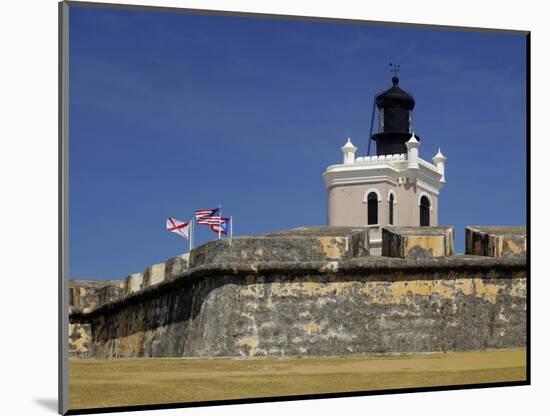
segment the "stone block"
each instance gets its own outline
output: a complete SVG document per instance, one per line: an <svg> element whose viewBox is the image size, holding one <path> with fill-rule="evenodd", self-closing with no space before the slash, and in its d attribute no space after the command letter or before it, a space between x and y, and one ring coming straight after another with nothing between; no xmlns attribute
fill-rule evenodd
<svg viewBox="0 0 550 416"><path fill-rule="evenodd" d="M174 257L166 261L165 272L165 280L172 280L187 270L188 270L189 254L190 253L186 253L179 256Z"/></svg>
<svg viewBox="0 0 550 416"><path fill-rule="evenodd" d="M76 311L88 312L107 301L114 300L120 297L124 293L125 280L70 280L69 285L69 310Z"/></svg>
<svg viewBox="0 0 550 416"><path fill-rule="evenodd" d="M494 257L517 257L525 256L527 248L526 231L525 227L478 226L468 226L466 229L466 254Z"/></svg>
<svg viewBox="0 0 550 416"><path fill-rule="evenodd" d="M408 257L418 258L433 257L444 257L454 255L454 227L382 227L382 256L407 258Z"/></svg>
<svg viewBox="0 0 550 416"><path fill-rule="evenodd" d="M141 285L142 290L162 282L165 278L165 271L166 263L160 263L147 267L143 273L143 281Z"/></svg>
<svg viewBox="0 0 550 416"><path fill-rule="evenodd" d="M98 306L104 304L113 302L124 297L124 283L118 285L107 285L100 289L98 293Z"/></svg>
<svg viewBox="0 0 550 416"><path fill-rule="evenodd" d="M92 327L90 323L76 323L72 324L69 324L69 357L74 358L87 358L91 355L93 343L92 340Z"/></svg>
<svg viewBox="0 0 550 416"><path fill-rule="evenodd" d="M140 290L141 290L141 286L143 282L143 274L141 273L134 273L127 277L125 287L125 296L127 296Z"/></svg>
<svg viewBox="0 0 550 416"><path fill-rule="evenodd" d="M189 262L190 268L206 264L254 262L323 261L335 261L364 256L368 255L368 229L360 227L301 227L284 231L250 236L241 236L233 238L231 242L226 239L214 240L204 244L191 251Z"/></svg>

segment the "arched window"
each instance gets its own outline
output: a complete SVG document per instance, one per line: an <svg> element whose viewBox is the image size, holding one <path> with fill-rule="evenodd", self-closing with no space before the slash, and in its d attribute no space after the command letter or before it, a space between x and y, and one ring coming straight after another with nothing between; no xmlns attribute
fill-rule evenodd
<svg viewBox="0 0 550 416"><path fill-rule="evenodd" d="M429 199L425 196L422 196L420 200L420 226L430 226L430 203Z"/></svg>
<svg viewBox="0 0 550 416"><path fill-rule="evenodd" d="M388 204L389 202L389 225L393 225L394 223L394 197L393 193L391 193L389 199Z"/></svg>
<svg viewBox="0 0 550 416"><path fill-rule="evenodd" d="M367 197L368 220L368 225L378 224L378 195L374 192L370 192Z"/></svg>

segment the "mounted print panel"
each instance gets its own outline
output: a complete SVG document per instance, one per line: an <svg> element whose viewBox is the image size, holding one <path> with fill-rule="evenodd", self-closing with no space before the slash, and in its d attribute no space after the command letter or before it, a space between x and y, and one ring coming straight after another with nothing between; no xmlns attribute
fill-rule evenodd
<svg viewBox="0 0 550 416"><path fill-rule="evenodd" d="M520 32L177 9L66 2L60 4L62 101L63 192L65 196L62 297L63 404L61 413L81 413L404 392L529 384L528 348L529 258L527 219L527 158L528 32Z"/></svg>

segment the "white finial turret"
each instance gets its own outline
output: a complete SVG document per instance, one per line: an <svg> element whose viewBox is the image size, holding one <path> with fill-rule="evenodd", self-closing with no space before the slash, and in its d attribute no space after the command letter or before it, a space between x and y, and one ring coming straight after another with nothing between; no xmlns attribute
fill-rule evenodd
<svg viewBox="0 0 550 416"><path fill-rule="evenodd" d="M347 142L341 149L343 153L343 163L346 164L351 164L355 163L355 153L357 149L352 143L350 138L349 137Z"/></svg>
<svg viewBox="0 0 550 416"><path fill-rule="evenodd" d="M436 167L438 172L442 175L440 182L445 183L445 162L447 158L442 154L440 149L438 149L438 152L432 159Z"/></svg>
<svg viewBox="0 0 550 416"><path fill-rule="evenodd" d="M417 148L420 144L416 138L415 134L414 133L413 131L411 138L410 138L407 143L410 143L411 145L415 144L419 144L418 145Z"/></svg>
<svg viewBox="0 0 550 416"><path fill-rule="evenodd" d="M407 152L408 166L407 164L408 169L419 170L419 152L418 150L420 146L420 142L416 138L413 131L411 138L405 143L407 147Z"/></svg>

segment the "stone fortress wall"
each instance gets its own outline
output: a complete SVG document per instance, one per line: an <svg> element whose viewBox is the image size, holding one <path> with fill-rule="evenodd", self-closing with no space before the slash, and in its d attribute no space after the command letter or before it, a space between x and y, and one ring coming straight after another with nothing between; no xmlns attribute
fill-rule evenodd
<svg viewBox="0 0 550 416"><path fill-rule="evenodd" d="M70 353L73 358L272 356L337 356L353 354L401 354L525 347L526 343L526 316L527 272L525 227L468 227L466 231L466 255L454 255L454 229L450 227L386 227L383 231L383 256L369 256L368 229L360 227L306 227L282 232L211 241L184 255L150 267L123 280L95 282L70 281Z"/></svg>

